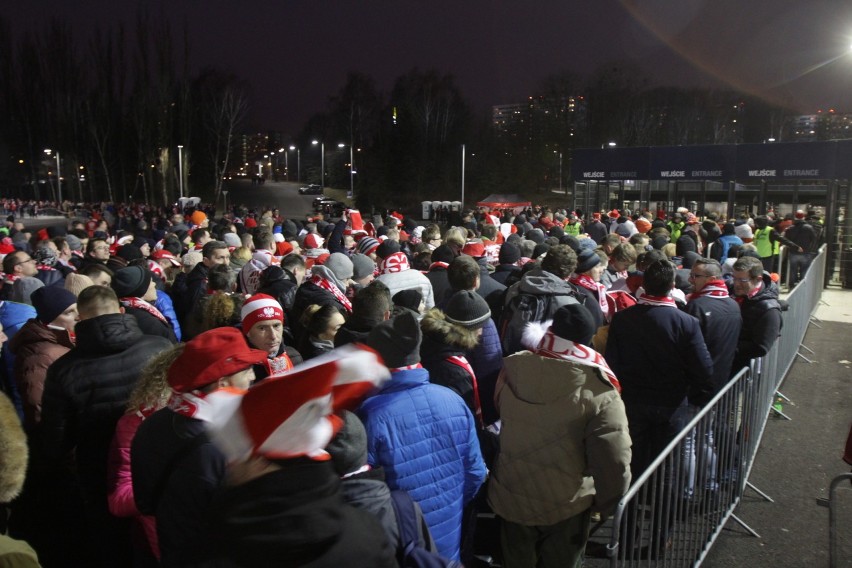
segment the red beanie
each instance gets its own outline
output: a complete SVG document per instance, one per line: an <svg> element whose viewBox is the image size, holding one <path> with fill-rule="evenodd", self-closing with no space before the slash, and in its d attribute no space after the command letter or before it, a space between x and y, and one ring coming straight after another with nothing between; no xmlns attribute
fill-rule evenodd
<svg viewBox="0 0 852 568"><path fill-rule="evenodd" d="M255 294L246 300L241 310L242 330L247 334L255 324L261 321L275 320L284 322L284 312L279 302L269 295L263 294Z"/></svg>

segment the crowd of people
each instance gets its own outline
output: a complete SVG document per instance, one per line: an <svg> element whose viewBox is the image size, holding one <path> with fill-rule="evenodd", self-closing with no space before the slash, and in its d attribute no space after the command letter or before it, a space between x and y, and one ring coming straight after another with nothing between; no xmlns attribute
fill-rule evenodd
<svg viewBox="0 0 852 568"><path fill-rule="evenodd" d="M22 425L30 458L0 461L2 476L17 475L18 489L0 493L11 514L0 552L31 566L95 565L114 566L402 566L412 551L473 565L474 535L484 530L498 531L502 566L581 566L592 515L609 515L630 485L694 415L749 360L767 354L780 332L782 320L776 280L778 245L792 247L798 278L817 250L821 225L798 211L787 228L766 216L721 223L683 209L667 214L550 210L466 211L457 226L423 225L396 212L368 217L349 209L338 219L287 217L272 208L255 215L236 209L217 219L211 210L167 211L136 205L31 233L11 214L0 233L4 279L0 294L3 349L2 385L11 405L0 419ZM477 525L477 513L490 509L500 520L499 529ZM718 483L713 472L695 490L715 491Z"/></svg>

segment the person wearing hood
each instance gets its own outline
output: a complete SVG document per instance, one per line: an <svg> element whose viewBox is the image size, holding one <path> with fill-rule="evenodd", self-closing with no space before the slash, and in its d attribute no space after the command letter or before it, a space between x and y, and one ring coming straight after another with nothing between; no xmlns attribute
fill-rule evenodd
<svg viewBox="0 0 852 568"><path fill-rule="evenodd" d="M741 246L745 243L736 235L734 223L726 223L722 230L722 235L714 242L709 255L723 264L729 256L729 251L732 246Z"/></svg>
<svg viewBox="0 0 852 568"><path fill-rule="evenodd" d="M735 357L731 369L733 373L748 365L751 359L765 356L772 347L780 334L782 323L781 305L778 300L779 292L777 285L773 282L769 274L765 272L761 261L753 257L743 256L733 264L733 293L740 306L743 323L739 336Z"/></svg>
<svg viewBox="0 0 852 568"><path fill-rule="evenodd" d="M299 352L306 359L317 357L334 349L334 339L339 329L345 322L345 318L340 309L332 304L317 305L313 304L304 310L300 323L304 331L301 341L298 345Z"/></svg>
<svg viewBox="0 0 852 568"><path fill-rule="evenodd" d="M4 507L18 496L23 488L28 466L28 449L27 440L13 404L4 393L0 392L0 445L3 449L3 454L0 460L0 507ZM5 514L0 525L0 565L18 568L37 568L41 566L37 554L27 542L14 539L6 535ZM5 341L5 336L0 325L0 340Z"/></svg>
<svg viewBox="0 0 852 568"><path fill-rule="evenodd" d="M620 384L602 356L589 347L595 328L594 320L584 307L574 304L558 308L552 321L528 325L524 338L527 350L505 357L505 370L498 385L495 397L501 416L500 450L488 490L488 503L501 520L501 546L504 566L572 567L581 565L593 510L607 516L630 487L631 442L624 404L619 394Z"/></svg>
<svg viewBox="0 0 852 568"><path fill-rule="evenodd" d="M257 292L272 296L279 302L287 315L291 314L297 290L306 277L305 260L299 254L289 254L282 258L279 265L272 265L263 271L259 280Z"/></svg>
<svg viewBox="0 0 852 568"><path fill-rule="evenodd" d="M27 431L33 431L41 421L42 398L47 371L51 364L74 347L74 329L78 320L77 299L74 294L64 289L50 289L43 287L32 293L32 300L38 316L25 324L9 343L9 348L15 356L14 372L19 391L22 395L25 415L24 423Z"/></svg>

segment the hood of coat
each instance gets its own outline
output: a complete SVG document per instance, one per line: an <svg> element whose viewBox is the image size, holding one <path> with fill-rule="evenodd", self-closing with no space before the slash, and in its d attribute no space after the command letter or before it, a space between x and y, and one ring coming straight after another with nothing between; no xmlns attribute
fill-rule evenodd
<svg viewBox="0 0 852 568"><path fill-rule="evenodd" d="M30 319L9 341L9 349L13 354L18 355L23 349L34 344L41 343L47 343L61 345L70 349L74 347L73 343L68 332L63 330L56 330L49 328L35 319Z"/></svg>
<svg viewBox="0 0 852 568"><path fill-rule="evenodd" d="M549 405L558 400L578 396L578 388L589 388L597 394L613 389L604 381L601 371L593 367L569 361L547 357L543 357L529 351L522 351L504 358L506 387L510 389L516 398L531 404Z"/></svg>
<svg viewBox="0 0 852 568"><path fill-rule="evenodd" d="M106 314L78 322L75 328L77 339L77 350L87 355L97 356L124 351L134 346L144 336L133 316L124 314Z"/></svg>
<svg viewBox="0 0 852 568"><path fill-rule="evenodd" d="M573 294L573 289L567 281L561 279L555 275L540 268L535 268L528 271L517 285L519 292L539 295L560 293L559 294Z"/></svg>
<svg viewBox="0 0 852 568"><path fill-rule="evenodd" d="M421 322L421 329L424 335L424 339L427 337L437 343L442 343L455 348L465 351L472 349L478 344L479 337L475 331L453 324L446 320L444 312L437 308L433 308L426 312Z"/></svg>
<svg viewBox="0 0 852 568"><path fill-rule="evenodd" d="M21 426L20 419L12 403L5 394L0 393L0 457L0 504L8 503L14 499L20 492L23 486L27 468L28 454L28 449L26 437Z"/></svg>

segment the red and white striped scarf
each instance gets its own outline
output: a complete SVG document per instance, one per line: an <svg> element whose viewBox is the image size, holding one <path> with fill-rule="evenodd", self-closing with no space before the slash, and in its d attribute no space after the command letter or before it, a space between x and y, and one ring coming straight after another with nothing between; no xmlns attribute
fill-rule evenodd
<svg viewBox="0 0 852 568"><path fill-rule="evenodd" d="M606 298L606 287L599 282L596 282L593 278L586 274L573 274L569 279L570 283L577 285L596 293L600 308L605 318L608 319L609 313L609 305Z"/></svg>
<svg viewBox="0 0 852 568"><path fill-rule="evenodd" d="M338 287L332 282L318 274L313 274L309 280L312 283L325 290L329 291L342 306L346 309L347 313L352 313L352 303Z"/></svg>
<svg viewBox="0 0 852 568"><path fill-rule="evenodd" d="M567 360L577 363L594 367L602 371L607 380L620 393L621 387L620 383L602 355L590 347L560 337L548 330L541 339L535 351L536 354L545 357Z"/></svg>
<svg viewBox="0 0 852 568"><path fill-rule="evenodd" d="M409 269L410 267L408 260L405 254L401 252L397 252L389 255L389 256L381 261L379 265L379 268L382 274L388 274L401 272Z"/></svg>
<svg viewBox="0 0 852 568"><path fill-rule="evenodd" d="M639 304L655 306L677 308L677 306L674 300L671 296L653 296L646 294L641 294L638 298L637 303Z"/></svg>
<svg viewBox="0 0 852 568"><path fill-rule="evenodd" d="M688 302L700 297L726 298L730 296L728 290L723 280L719 279L715 279L713 280L709 280L701 290L692 293L687 296L687 300Z"/></svg>
<svg viewBox="0 0 852 568"><path fill-rule="evenodd" d="M180 415L208 422L212 420L218 411L217 407L209 403L206 399L208 395L199 390L195 390L185 393L173 393L168 402L167 405L171 410ZM225 387L213 392L226 391L238 395L243 395L247 391L230 387Z"/></svg>
<svg viewBox="0 0 852 568"><path fill-rule="evenodd" d="M478 384L474 370L470 364L464 356L451 356L446 359L449 362L465 369L471 378L473 391L474 405L474 413L480 428L484 428L484 421L482 411L481 402L479 394Z"/></svg>
<svg viewBox="0 0 852 568"><path fill-rule="evenodd" d="M429 267L428 271L432 272L431 271L436 268L440 268L447 269L449 265L448 263L440 261L436 261L432 263L431 263Z"/></svg>
<svg viewBox="0 0 852 568"><path fill-rule="evenodd" d="M164 323L170 325L168 321L162 313L154 306L141 298L135 297L126 297L120 298L120 302L123 306L133 308L140 309L145 311L156 317Z"/></svg>

